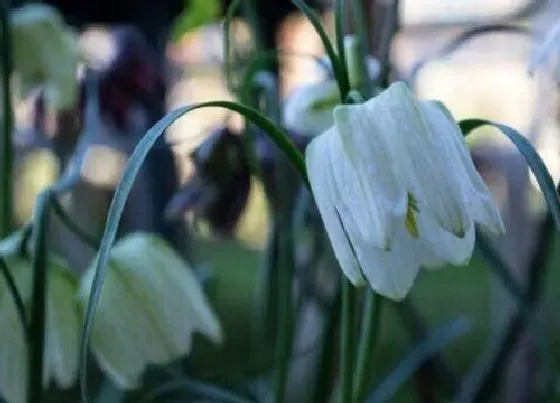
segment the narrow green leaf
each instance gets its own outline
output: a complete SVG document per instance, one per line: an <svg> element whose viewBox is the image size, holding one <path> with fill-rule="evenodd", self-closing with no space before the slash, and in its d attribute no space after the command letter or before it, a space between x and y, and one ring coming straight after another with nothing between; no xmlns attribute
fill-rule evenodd
<svg viewBox="0 0 560 403"><path fill-rule="evenodd" d="M172 27L171 37L173 41L177 40L184 34L203 25L208 24L215 20L218 17L221 10L221 4L216 0L189 0L188 5L180 16L177 18Z"/></svg>
<svg viewBox="0 0 560 403"><path fill-rule="evenodd" d="M370 403L389 401L400 387L406 382L427 359L440 351L453 341L467 333L472 326L466 318L461 317L433 332L411 349L404 359L400 361L396 368L386 377L369 397L366 401Z"/></svg>
<svg viewBox="0 0 560 403"><path fill-rule="evenodd" d="M505 125L487 120L477 119L467 119L459 122L459 125L464 135L467 135L475 129L485 125L489 125L498 129L509 138L512 143L516 146L527 162L531 170L534 174L556 224L556 228L560 231L560 199L553 180L543 161L529 141L513 128Z"/></svg>
<svg viewBox="0 0 560 403"><path fill-rule="evenodd" d="M343 75L348 79L347 57L345 53L344 37L345 31L345 0L335 0L334 4L335 30L335 36L340 65L343 71ZM348 82L345 82L348 86L348 91L350 87Z"/></svg>
<svg viewBox="0 0 560 403"><path fill-rule="evenodd" d="M12 98L10 81L13 68L13 54L11 32L9 20L10 1L3 1L0 7L0 24L2 34L0 38L1 46L1 64L0 68L2 85L2 97L1 101L2 107L2 124L1 143L0 150L1 154L0 161L1 166L0 173L0 238L8 236L13 228L13 192L12 179L13 162L12 133L14 126L14 119L12 105Z"/></svg>
<svg viewBox="0 0 560 403"><path fill-rule="evenodd" d="M111 248L115 239L122 214L133 183L148 153L158 139L169 126L186 113L197 109L209 107L221 107L241 114L265 131L299 172L306 184L308 184L308 180L303 156L287 135L268 118L256 110L235 102L225 101L210 101L180 108L169 113L155 124L146 134L137 145L129 160L127 166L117 187L109 209L107 221L99 250L94 263L95 273L89 298L83 328L81 341L80 367L81 371L80 378L83 402L87 402L87 369L88 345L95 313L99 299Z"/></svg>
<svg viewBox="0 0 560 403"><path fill-rule="evenodd" d="M292 0L292 3L299 8L302 13L306 16L319 36L327 54L331 62L335 77L338 84L342 100L344 100L350 88L347 74L346 73L346 66L342 64L342 62L337 55L334 48L321 24L319 17L316 12L302 1L300 0Z"/></svg>

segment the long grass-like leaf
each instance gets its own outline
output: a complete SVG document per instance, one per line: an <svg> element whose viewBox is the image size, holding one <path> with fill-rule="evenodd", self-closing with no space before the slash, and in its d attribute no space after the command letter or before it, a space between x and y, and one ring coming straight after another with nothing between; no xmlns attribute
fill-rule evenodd
<svg viewBox="0 0 560 403"><path fill-rule="evenodd" d="M312 25L319 36L327 54L331 62L335 78L338 84L341 97L344 101L350 88L348 77L346 73L346 67L337 55L334 48L325 31L316 12L301 0L292 0L293 4L298 7L300 11L304 14Z"/></svg>
<svg viewBox="0 0 560 403"><path fill-rule="evenodd" d="M467 119L459 122L460 128L465 135L482 126L489 125L499 129L503 134L509 138L526 160L531 170L534 174L556 224L556 228L560 231L560 199L553 180L547 168L542 159L531 144L528 139L512 128L503 124L481 119Z"/></svg>
<svg viewBox="0 0 560 403"><path fill-rule="evenodd" d="M146 134L137 145L129 160L127 166L117 187L109 209L107 221L99 250L94 263L95 272L86 312L81 340L80 369L80 379L83 401L88 402L87 385L87 374L86 363L88 355L88 345L95 313L99 299L111 248L114 243L122 214L133 183L148 153L158 139L169 126L186 113L202 108L217 107L228 109L241 114L265 131L294 166L307 185L308 183L303 156L287 135L268 118L255 109L231 101L210 101L176 109L157 122Z"/></svg>
<svg viewBox="0 0 560 403"><path fill-rule="evenodd" d="M389 401L395 393L415 372L427 359L440 351L457 338L462 336L470 330L471 326L469 322L466 318L458 318L427 336L427 337L414 347L389 375L384 379L372 394L368 397L367 402L370 403Z"/></svg>

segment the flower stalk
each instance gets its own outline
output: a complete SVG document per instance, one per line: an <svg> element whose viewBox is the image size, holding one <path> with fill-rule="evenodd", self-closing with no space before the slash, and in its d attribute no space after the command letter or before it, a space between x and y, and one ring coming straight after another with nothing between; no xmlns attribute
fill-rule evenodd
<svg viewBox="0 0 560 403"><path fill-rule="evenodd" d="M380 314L381 300L380 296L371 290L367 290L365 298L357 356L356 357L356 366L354 384L353 401L357 403L364 401L367 393L371 378L373 363L373 355L379 332Z"/></svg>
<svg viewBox="0 0 560 403"><path fill-rule="evenodd" d="M1 34L2 64L1 68L2 78L2 106L3 110L2 119L1 161L0 186L2 193L0 197L0 236L3 238L9 235L13 226L12 219L13 205L12 170L13 161L11 136L13 129L13 113L11 101L11 96L10 79L13 68L13 61L11 31L9 18L10 0L3 0L0 9L0 13L2 36Z"/></svg>
<svg viewBox="0 0 560 403"><path fill-rule="evenodd" d="M342 314L340 352L340 366L341 378L340 399L341 403L348 403L352 402L352 377L354 357L354 350L353 346L355 341L355 310L356 290L350 281L342 274Z"/></svg>

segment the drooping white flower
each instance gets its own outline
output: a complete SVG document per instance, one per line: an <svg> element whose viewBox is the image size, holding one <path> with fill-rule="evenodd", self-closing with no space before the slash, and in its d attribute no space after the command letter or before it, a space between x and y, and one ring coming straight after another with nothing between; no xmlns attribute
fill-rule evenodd
<svg viewBox="0 0 560 403"><path fill-rule="evenodd" d="M122 388L135 388L147 365L168 363L188 354L191 349L193 332L199 331L215 343L221 343L223 338L221 325L211 307L194 273L162 239L148 233L135 233L124 238L116 244L111 253L111 257L93 324L91 346L101 368ZM80 294L83 309L87 303L94 273L91 267L82 278Z"/></svg>
<svg viewBox="0 0 560 403"><path fill-rule="evenodd" d="M46 317L45 352L43 378L43 385L47 386L51 381L61 388L70 388L77 378L79 339L81 320L74 298L77 288L77 282L67 268L61 262L50 261L47 284L48 282ZM28 375L28 349L25 337L25 332L13 299L2 276L0 288L0 357L0 395L9 403L26 403ZM29 311L32 293L32 268L29 261L16 257L5 259L26 309L27 322L29 323Z"/></svg>
<svg viewBox="0 0 560 403"><path fill-rule="evenodd" d="M367 281L377 293L396 300L404 298L413 284L420 266L435 267L447 262L457 265L466 263L470 258L474 245L474 224L478 223L488 231L497 234L504 233L504 226L493 197L475 168L460 130L449 111L440 102L416 100L404 83L398 82L364 104L337 106L334 111L334 125L323 134L312 140L306 151L306 161L311 187L335 253L345 274L354 285L363 285Z"/></svg>
<svg viewBox="0 0 560 403"><path fill-rule="evenodd" d="M14 58L14 70L19 75L24 95L29 91L42 85L46 97L52 104L53 108L68 108L74 106L77 98L77 79L78 45L77 38L65 24L61 15L55 8L44 4L29 4L14 10L11 14L11 23Z"/></svg>
<svg viewBox="0 0 560 403"><path fill-rule="evenodd" d="M313 136L321 133L334 124L332 110L341 101L337 83L332 77L326 80L298 87L286 100L283 113L284 125L289 129L301 134ZM355 89L364 84L361 72L361 54L359 53L357 36L349 35L344 39L348 71L351 88ZM374 57L367 56L365 61L366 65L367 75L370 79L374 79L379 73L380 68L379 63ZM323 63L332 71L331 61L327 58Z"/></svg>

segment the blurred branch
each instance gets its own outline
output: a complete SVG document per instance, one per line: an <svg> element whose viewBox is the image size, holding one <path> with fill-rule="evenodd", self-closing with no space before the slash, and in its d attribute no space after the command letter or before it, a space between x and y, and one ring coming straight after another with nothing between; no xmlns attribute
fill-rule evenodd
<svg viewBox="0 0 560 403"><path fill-rule="evenodd" d="M467 42L472 39L485 34L496 33L508 33L524 35L532 35L529 27L519 25L504 23L497 23L478 26L466 30L458 35L434 54L426 57L415 63L408 74L406 78L407 83L411 86L415 84L418 74L425 65L430 62L444 57L449 55L457 50Z"/></svg>

